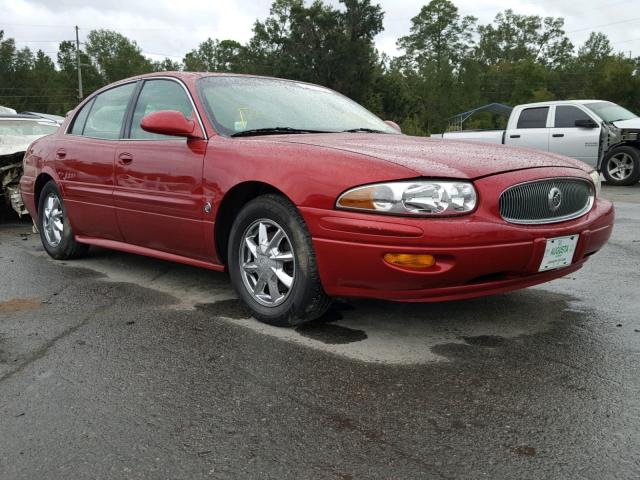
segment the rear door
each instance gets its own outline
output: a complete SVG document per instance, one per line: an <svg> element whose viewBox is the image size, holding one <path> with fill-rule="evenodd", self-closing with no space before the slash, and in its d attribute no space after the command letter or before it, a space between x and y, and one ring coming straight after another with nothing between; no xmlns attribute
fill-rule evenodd
<svg viewBox="0 0 640 480"><path fill-rule="evenodd" d="M120 141L115 153L115 180L114 199L119 227L127 243L193 258L206 258L203 221L204 215L203 185L202 180L204 156L207 144L206 140L180 138L148 133L139 126L144 115L161 110L177 110L198 123L199 118L186 87L178 79L164 78L146 79L140 87L128 121L127 131L124 139Z"/></svg>
<svg viewBox="0 0 640 480"><path fill-rule="evenodd" d="M56 167L61 183L67 212L74 231L80 235L115 240L122 239L117 223L113 199L114 177L114 157L117 143L123 129L124 119L128 104L135 89L136 81L112 88L101 93L84 105L76 115L66 133L57 142L55 156Z"/></svg>
<svg viewBox="0 0 640 480"><path fill-rule="evenodd" d="M517 120L516 127L507 130L506 134L505 143L510 145L548 151L549 147L549 134L548 121L550 108L546 106L534 107L525 108L521 111Z"/></svg>
<svg viewBox="0 0 640 480"><path fill-rule="evenodd" d="M600 132L600 127L596 128L575 127L576 120L590 120L596 123L599 123L585 111L574 105L555 105L554 122L553 126L550 130L549 149L552 152L572 157L582 161L594 167L597 163L599 146Z"/></svg>

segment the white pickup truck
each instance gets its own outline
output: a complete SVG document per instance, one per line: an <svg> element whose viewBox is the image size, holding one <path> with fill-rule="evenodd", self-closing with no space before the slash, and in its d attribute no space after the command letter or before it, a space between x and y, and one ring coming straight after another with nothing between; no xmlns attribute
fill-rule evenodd
<svg viewBox="0 0 640 480"><path fill-rule="evenodd" d="M601 171L608 183L615 185L632 185L640 180L640 117L612 102L593 100L572 100L535 103L516 106L511 112L506 130L456 131L433 136L454 140L463 140L503 144L536 149L557 153L578 159Z"/></svg>

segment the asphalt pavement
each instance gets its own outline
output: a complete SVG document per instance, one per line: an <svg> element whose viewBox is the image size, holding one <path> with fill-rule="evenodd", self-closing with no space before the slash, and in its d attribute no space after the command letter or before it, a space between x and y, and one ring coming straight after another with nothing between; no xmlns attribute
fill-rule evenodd
<svg viewBox="0 0 640 480"><path fill-rule="evenodd" d="M268 327L251 319L236 298L224 274L96 248L83 260L60 262L48 259L28 222L11 221L0 224L0 479L340 479L638 479L640 470L640 184L626 188L605 188L604 194L616 201L617 220L611 242L579 271L564 278L522 291L473 300L433 304L398 304L380 301L340 300L322 320L291 330Z"/></svg>

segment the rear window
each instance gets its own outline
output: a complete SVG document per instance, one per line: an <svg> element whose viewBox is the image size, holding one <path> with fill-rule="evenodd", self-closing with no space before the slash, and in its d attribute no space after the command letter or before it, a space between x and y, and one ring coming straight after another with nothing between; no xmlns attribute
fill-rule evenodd
<svg viewBox="0 0 640 480"><path fill-rule="evenodd" d="M517 127L518 129L531 128L545 128L546 126L547 119L549 107L537 107L535 108L529 108L522 111L518 120Z"/></svg>
<svg viewBox="0 0 640 480"><path fill-rule="evenodd" d="M130 83L121 86L115 87L98 95L95 99L86 120L83 132L84 136L106 139L119 139L124 117L130 97L136 85L135 83Z"/></svg>

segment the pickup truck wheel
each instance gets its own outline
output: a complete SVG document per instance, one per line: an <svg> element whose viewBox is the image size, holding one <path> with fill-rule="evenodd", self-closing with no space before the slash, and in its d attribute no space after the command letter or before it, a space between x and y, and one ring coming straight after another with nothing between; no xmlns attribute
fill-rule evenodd
<svg viewBox="0 0 640 480"><path fill-rule="evenodd" d="M65 209L63 199L57 186L53 181L49 181L43 188L40 194L38 212L38 228L43 246L47 253L52 257L59 260L63 260L80 257L88 252L89 246L76 241L68 218Z"/></svg>
<svg viewBox="0 0 640 480"><path fill-rule="evenodd" d="M283 327L293 326L317 318L327 310L331 302L321 285L310 235L303 220L294 205L279 195L262 195L248 203L239 213L231 229L229 240L228 268L232 283L237 293L249 308L255 318L265 323Z"/></svg>
<svg viewBox="0 0 640 480"><path fill-rule="evenodd" d="M619 186L627 186L637 183L640 178L640 151L633 147L627 146L623 146L614 149L604 160L602 168L602 172L608 184Z"/></svg>

